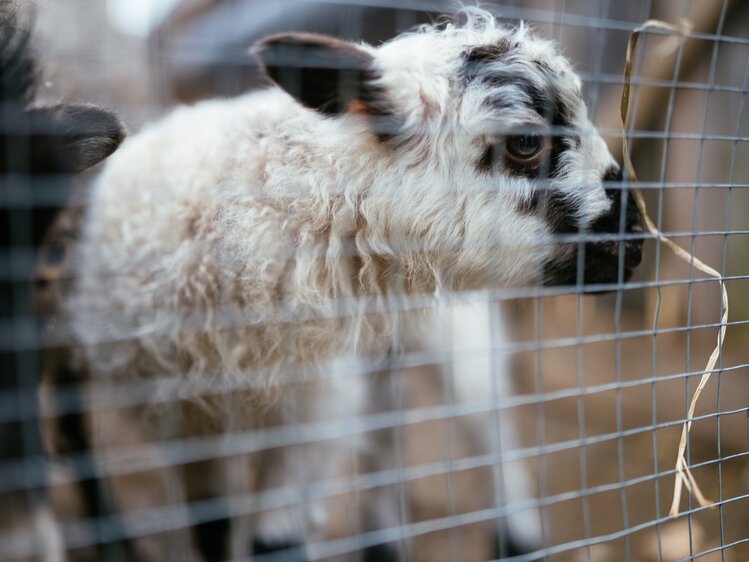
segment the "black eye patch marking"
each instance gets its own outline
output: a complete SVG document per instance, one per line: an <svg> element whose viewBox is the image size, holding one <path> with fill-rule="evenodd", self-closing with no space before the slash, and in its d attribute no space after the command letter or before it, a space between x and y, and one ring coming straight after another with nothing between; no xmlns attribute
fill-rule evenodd
<svg viewBox="0 0 749 562"><path fill-rule="evenodd" d="M502 159L502 167L514 176L530 179L555 179L561 176L562 158L564 152L578 146L579 136L573 134L567 135L560 135L556 134L549 137L550 147L545 158L531 162L524 162L513 158L506 154ZM482 173L490 173L494 170L497 160L502 154L501 148L491 144L485 148L476 164L478 171Z"/></svg>
<svg viewBox="0 0 749 562"><path fill-rule="evenodd" d="M577 234L580 227L577 215L578 210L571 199L555 191L548 191L543 202L543 208L546 221L552 233L557 234Z"/></svg>
<svg viewBox="0 0 749 562"><path fill-rule="evenodd" d="M495 160L495 147L492 143L486 147L479 160L477 164L478 170L483 173L488 173L492 171Z"/></svg>
<svg viewBox="0 0 749 562"><path fill-rule="evenodd" d="M535 191L529 199L521 201L516 208L519 213L523 215L535 215L538 211L539 206L541 202L542 195L539 191Z"/></svg>
<svg viewBox="0 0 749 562"><path fill-rule="evenodd" d="M538 179L542 177L542 171L549 166L549 158L545 158L540 165L534 165L530 166L510 158L505 157L503 160L503 167L513 175L517 177L521 177L529 179Z"/></svg>
<svg viewBox="0 0 749 562"><path fill-rule="evenodd" d="M562 162L561 156L567 151L574 149L579 149L581 145L581 140L578 134L556 134L552 136L552 144L551 155L549 161L547 173L542 175L542 177L553 179L559 178L561 174Z"/></svg>
<svg viewBox="0 0 749 562"><path fill-rule="evenodd" d="M464 66L462 75L466 85L477 82L489 87L493 91L484 102L497 112L511 108L518 103L518 92L526 104L549 124L552 129L550 156L540 165L529 166L505 158L505 167L511 174L531 179L560 177L561 160L560 156L566 150L580 146L580 137L572 132L573 100L567 100L564 94L556 85L560 77L547 63L537 60L530 61L529 76L517 71L517 65L510 62L520 62L515 54L519 46L507 40L472 48L464 54ZM493 161L498 155L487 148L476 165L481 172L491 171ZM503 59L508 61L506 68L499 64Z"/></svg>

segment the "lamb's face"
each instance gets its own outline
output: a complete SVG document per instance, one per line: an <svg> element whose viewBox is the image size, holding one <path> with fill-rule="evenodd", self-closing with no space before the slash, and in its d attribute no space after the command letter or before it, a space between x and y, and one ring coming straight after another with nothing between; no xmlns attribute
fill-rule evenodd
<svg viewBox="0 0 749 562"><path fill-rule="evenodd" d="M487 202L494 210L495 238L473 242L510 246L513 274L527 277L520 282L540 280L548 284L573 283L608 283L618 281L621 255L623 278L628 279L641 257L641 241L618 242L616 235L640 229L634 202L628 197L626 213L621 212L622 189L616 189L620 170L589 118L581 94L579 78L553 43L535 37L526 27L504 28L485 15L480 15L463 28L429 29L397 39L373 53L382 73L378 84L389 94L403 124L396 139L400 157L412 160L410 169L430 176L445 189L462 193L493 194ZM578 239L596 240L595 233L605 233L608 240L585 245L585 270L578 278Z"/></svg>
<svg viewBox="0 0 749 562"><path fill-rule="evenodd" d="M620 234L641 231L634 203L618 188L619 168L588 117L577 76L553 43L536 38L526 27L508 28L500 26L489 13L472 11L465 26L428 27L401 36L378 48L361 47L315 36L275 36L261 45L261 56L266 60L269 47L282 45L288 58L290 45L304 46L308 57L311 45L320 64L315 75L335 84L335 93L326 93L323 84L308 81L294 94L305 104L327 114L346 113L369 117L373 131L373 151L381 152L384 144L397 174L382 190L401 201L389 218L391 230L402 233L402 238L425 252L451 254L438 274L451 279L451 285L543 283L547 284L610 283L628 279L641 257L641 240L621 241ZM446 199L451 202L452 211L425 213L430 200L437 206ZM283 86L283 73L269 63L269 74ZM584 268L580 268L579 250L584 247ZM460 222L456 229L440 222ZM621 200L628 202L622 213Z"/></svg>

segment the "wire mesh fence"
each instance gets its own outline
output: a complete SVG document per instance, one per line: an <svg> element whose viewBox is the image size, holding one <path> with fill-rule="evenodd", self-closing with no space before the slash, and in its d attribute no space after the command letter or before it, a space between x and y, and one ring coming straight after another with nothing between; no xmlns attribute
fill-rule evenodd
<svg viewBox="0 0 749 562"><path fill-rule="evenodd" d="M746 381L749 184L749 7L738 1L527 0L482 4L500 25L451 2L419 0L214 0L141 3L39 2L31 38L38 82L19 94L18 62L27 21L21 2L2 4L2 283L0 427L0 560L356 560L741 561L749 559L749 392ZM681 261L638 224L630 189L607 154L621 163L620 106L627 41L633 29L652 18L691 25L683 42L657 30L645 33L635 53L627 137L650 215L662 233L721 273L718 280ZM679 439L692 397L723 324L728 336L692 419L685 459L709 506L687 493L671 516ZM118 111L132 132L122 147L119 121L101 108L83 118L53 100L96 101ZM560 47L572 68L524 31L520 20ZM730 317L724 325L720 283L729 291ZM261 39L285 31L327 35L275 36L248 54ZM98 168L73 176L115 150ZM163 120L174 105L195 104Z"/></svg>

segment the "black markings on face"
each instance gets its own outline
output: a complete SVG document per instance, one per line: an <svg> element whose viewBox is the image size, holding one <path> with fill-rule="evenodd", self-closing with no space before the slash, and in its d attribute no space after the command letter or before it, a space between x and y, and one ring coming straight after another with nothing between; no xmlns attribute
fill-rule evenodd
<svg viewBox="0 0 749 562"><path fill-rule="evenodd" d="M472 48L464 54L464 76L470 80L472 75L475 77L475 71L480 71L482 65L491 62L495 62L503 57L510 51L518 46L512 43L508 40L501 40L494 43L475 47Z"/></svg>
<svg viewBox="0 0 749 562"><path fill-rule="evenodd" d="M503 168L508 171L514 176L529 179L537 179L541 178L543 169L549 167L547 160L542 161L541 166L524 164L510 158L505 157L503 161Z"/></svg>
<svg viewBox="0 0 749 562"><path fill-rule="evenodd" d="M477 164L478 170L483 173L489 173L493 168L494 163L495 159L495 149L494 145L488 145L485 149L480 158Z"/></svg>
<svg viewBox="0 0 749 562"><path fill-rule="evenodd" d="M537 214L540 203L543 196L540 192L536 191L531 196L529 199L522 201L517 205L517 210L520 214L525 215L533 215Z"/></svg>
<svg viewBox="0 0 749 562"><path fill-rule="evenodd" d="M556 191L549 191L546 197L544 204L545 218L553 234L575 234L579 232L578 209L572 200Z"/></svg>
<svg viewBox="0 0 749 562"><path fill-rule="evenodd" d="M584 243L584 262L581 271L579 261L580 243L568 243L560 244L564 251L559 251L555 259L546 264L544 270L544 284L549 285L575 285L581 280L584 284L602 284L627 282L642 259L643 239L638 237L596 240L595 234L618 234L623 232L629 235L642 233L643 229L636 203L623 186L619 185L606 190L606 194L611 202L611 208L595 220L586 231L592 239ZM617 167L611 167L603 177L604 181L613 183L621 180L622 173ZM569 228L571 224L557 226L561 228ZM549 209L548 216L556 212ZM623 214L622 205L627 205ZM622 217L626 221L622 225Z"/></svg>
<svg viewBox="0 0 749 562"><path fill-rule="evenodd" d="M527 80L523 86L532 100L532 109L539 115L546 119L552 128L552 136L551 140L552 150L546 168L539 171L539 177L548 178L556 178L560 176L561 162L561 156L563 152L574 147L576 135L568 130L572 127L571 110L564 101L563 97L553 86L552 80L547 80L548 88L542 89Z"/></svg>
<svg viewBox="0 0 749 562"><path fill-rule="evenodd" d="M548 165L548 171L542 177L554 179L559 178L561 174L562 164L562 157L565 152L572 149L579 148L578 144L580 140L578 135L570 134L556 134L552 136L551 143L552 147Z"/></svg>
<svg viewBox="0 0 749 562"><path fill-rule="evenodd" d="M466 85L478 81L493 88L510 88L523 93L530 108L547 121L553 131L550 156L541 166L525 166L505 158L504 167L513 175L530 179L559 177L561 164L560 155L566 150L579 146L579 136L570 131L574 111L556 85L560 77L546 62L535 60L531 62L533 75L520 74L509 63L524 63L517 55L518 45L506 40L501 42L472 48L464 54L464 66L462 77ZM512 107L517 101L499 93L487 98L486 102L495 112ZM482 172L490 171L489 155L486 150L477 164L477 168ZM509 64L505 67L498 63L504 60Z"/></svg>
<svg viewBox="0 0 749 562"><path fill-rule="evenodd" d="M554 188L552 180L564 174L564 153L582 148L582 137L573 128L576 108L582 101L582 93L573 84L568 73L541 60L528 60L519 49L519 45L506 42L476 47L466 52L461 77L465 88L475 86L486 88L489 92L484 102L498 115L522 103L544 119L551 129L548 156L541 164L536 160L524 162L508 158L500 142L484 148L476 163L477 169L484 173L495 172L498 158L503 158L503 169L514 176L535 180L533 196L516 204L518 214L542 217L552 234L560 236L580 233L582 228L588 234L615 234L624 230L629 234L642 232L639 216L631 197L627 199L616 185L606 191L612 202L611 209L588 225L580 221L581 201ZM627 280L641 260L642 239L624 241L594 240L583 243L559 241L552 260L544 266L544 284L608 283ZM622 175L618 167L611 167L602 178L604 182L619 182ZM584 263L581 270L577 255L584 246ZM496 134L504 136L523 133L511 131L501 131ZM622 225L622 207L626 203L626 224ZM624 272L619 271L622 251Z"/></svg>

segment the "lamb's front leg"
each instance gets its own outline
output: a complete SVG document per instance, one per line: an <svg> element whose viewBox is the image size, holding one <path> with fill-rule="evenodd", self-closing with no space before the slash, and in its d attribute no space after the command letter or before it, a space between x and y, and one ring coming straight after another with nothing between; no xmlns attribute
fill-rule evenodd
<svg viewBox="0 0 749 562"><path fill-rule="evenodd" d="M302 562L307 560L307 544L322 540L328 519L323 500L319 496L324 494L322 483L340 478L340 466L344 457L342 450L330 443L315 443L308 445L298 445L271 450L262 454L262 467L258 492L262 506L253 523L252 551L255 558L290 562Z"/></svg>
<svg viewBox="0 0 749 562"><path fill-rule="evenodd" d="M499 306L478 302L458 305L445 309L441 314L443 328L447 327L443 334L454 355L451 363L456 401L458 405L481 405L491 401L492 408L497 408L504 399L512 395L513 388L507 354L497 350L507 343ZM477 449L474 454L498 454L500 464L494 466L494 493L498 508L507 508L506 531L498 536L498 556L531 552L542 545L541 515L535 506L518 509L523 504L528 504L536 497L533 479L525 461L517 460L509 462L505 459L520 448L517 420L511 411L502 409L485 414L464 417L472 445Z"/></svg>
<svg viewBox="0 0 749 562"><path fill-rule="evenodd" d="M246 560L249 555L262 559L261 555L279 555L281 560L292 562L305 560L304 551L305 538L308 534L307 515L300 501L300 494L293 483L284 480L284 476L288 476L288 466L296 461L295 455L287 455L285 449L273 449L259 454L235 456L191 463L183 466L182 470L193 518L193 537L197 550L205 562L222 562L226 560ZM263 501L258 497L269 492L278 498L285 507L276 509L265 509L255 516L245 513L244 506L249 505L244 498L250 498L251 502ZM248 486L253 474L270 488L261 490L251 490ZM205 504L210 506L210 518L205 518ZM240 500L235 507L232 500Z"/></svg>
<svg viewBox="0 0 749 562"><path fill-rule="evenodd" d="M375 532L402 526L407 522L406 511L410 502L405 481L372 489L363 494L361 502L362 533ZM361 468L360 473L365 474L404 469L403 427L391 427L368 434L362 444L364 449L360 457ZM369 376L367 388L367 401L373 413L391 412L395 415L406 408L406 399L403 372L395 368L391 357L382 366L382 370ZM372 544L361 552L361 562L395 562L399 560L409 560L410 546L408 540L402 539L396 542Z"/></svg>
<svg viewBox="0 0 749 562"><path fill-rule="evenodd" d="M285 391L276 408L279 413L280 424L271 430L288 430L291 440L295 442L296 428L303 428L298 442L281 447L270 448L258 456L256 488L261 508L254 518L252 544L253 555L258 559L281 560L288 562L300 562L307 559L307 545L324 539L328 517L325 509L326 483L340 481L343 469L360 438L355 434L333 439L325 435L315 441L315 425L345 432L362 412L363 391L361 369L356 362L339 361L348 368L325 378L324 382L309 382Z"/></svg>

